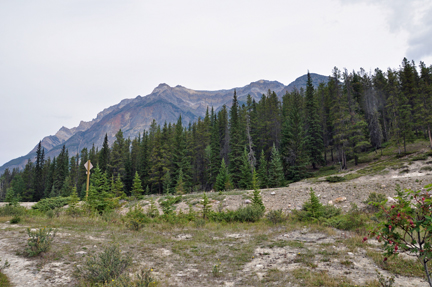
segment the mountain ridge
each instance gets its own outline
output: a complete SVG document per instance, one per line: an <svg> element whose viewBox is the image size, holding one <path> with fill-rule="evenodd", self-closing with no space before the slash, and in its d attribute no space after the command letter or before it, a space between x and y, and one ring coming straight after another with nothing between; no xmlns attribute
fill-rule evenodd
<svg viewBox="0 0 432 287"><path fill-rule="evenodd" d="M305 87L305 74L286 86L278 81L259 80L242 87L212 91L190 89L179 85L172 87L165 83L158 84L149 95L123 99L117 104L104 109L93 120L86 122L82 120L77 127L69 128L62 126L56 134L44 137L41 142L45 152L45 158L57 156L60 152L63 145L68 149L70 157L80 152L83 147L91 148L92 144L100 148L106 133L110 144L112 144L119 129L123 131L125 137L133 138L149 128L154 118L159 125L165 122L176 122L180 114L185 125L196 120L200 117L204 117L207 107L212 107L217 111L224 105L231 106L233 93L236 91L239 101L245 101L248 94L258 101L262 94L266 94L268 90L273 91L281 98L286 92ZM7 168L23 168L29 159L35 160L37 145L26 155L11 160L0 167L0 175ZM310 73L315 87L321 82L327 82L328 76Z"/></svg>

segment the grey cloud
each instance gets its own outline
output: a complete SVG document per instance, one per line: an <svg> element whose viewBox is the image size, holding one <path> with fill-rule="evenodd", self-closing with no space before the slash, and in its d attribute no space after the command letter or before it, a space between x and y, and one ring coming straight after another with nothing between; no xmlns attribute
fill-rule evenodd
<svg viewBox="0 0 432 287"><path fill-rule="evenodd" d="M408 33L407 47L406 56L410 59L418 60L428 56L432 56L432 18L430 17L432 14L432 1L428 0L414 0L410 1L404 0L339 0L343 4L366 4L379 6L387 16L388 29L393 33L404 32Z"/></svg>

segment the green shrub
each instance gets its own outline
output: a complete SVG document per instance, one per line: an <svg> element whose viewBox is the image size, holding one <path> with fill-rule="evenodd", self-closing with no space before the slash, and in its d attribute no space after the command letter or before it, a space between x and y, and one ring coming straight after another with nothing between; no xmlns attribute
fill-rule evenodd
<svg viewBox="0 0 432 287"><path fill-rule="evenodd" d="M368 198L362 203L367 204L366 211L373 212L378 212L379 208L380 207L377 207L378 204L386 200L386 196L383 194L373 192L371 193L370 193L368 197Z"/></svg>
<svg viewBox="0 0 432 287"><path fill-rule="evenodd" d="M235 211L235 221L242 222L255 222L260 220L264 214L264 212L261 207L262 206L256 205L248 205L248 206L240 208Z"/></svg>
<svg viewBox="0 0 432 287"><path fill-rule="evenodd" d="M432 166L425 166L421 168L420 171L432 171Z"/></svg>
<svg viewBox="0 0 432 287"><path fill-rule="evenodd" d="M115 282L116 278L119 278L127 268L131 265L132 261L130 254L122 255L118 245L117 244L109 246L105 246L103 251L99 254L91 256L85 262L82 267L76 267L77 274L85 280L91 283Z"/></svg>
<svg viewBox="0 0 432 287"><path fill-rule="evenodd" d="M52 219L54 216L54 211L50 209L51 210L46 211L46 213L45 213L48 218Z"/></svg>
<svg viewBox="0 0 432 287"><path fill-rule="evenodd" d="M129 211L123 219L123 220L128 228L132 230L138 231L140 229L145 225L143 224L149 223L151 220L146 214L145 215L141 206L137 204L131 209Z"/></svg>
<svg viewBox="0 0 432 287"><path fill-rule="evenodd" d="M37 209L41 211L45 212L49 210L53 210L56 208L60 208L68 204L70 200L69 197L55 197L51 198L46 198L41 200L34 205L33 204L32 209Z"/></svg>
<svg viewBox="0 0 432 287"><path fill-rule="evenodd" d="M10 224L18 224L21 220L22 219L18 216L16 215L10 220Z"/></svg>
<svg viewBox="0 0 432 287"><path fill-rule="evenodd" d="M410 160L415 161L426 160L428 158L428 154L420 154L415 156Z"/></svg>
<svg viewBox="0 0 432 287"><path fill-rule="evenodd" d="M332 217L326 219L324 223L325 226L330 226L338 229L345 230L354 230L364 225L364 221L357 207L354 203L351 203L351 209L345 214L340 214L336 216Z"/></svg>
<svg viewBox="0 0 432 287"><path fill-rule="evenodd" d="M179 203L181 200L182 196L178 196L174 197L169 195L167 196L166 196L165 200L160 202L160 205L164 214L165 215L169 215L173 213L175 209L174 204Z"/></svg>
<svg viewBox="0 0 432 287"><path fill-rule="evenodd" d="M272 210L268 212L266 216L267 220L273 224L277 224L279 223L286 222L288 218L288 216L284 214L282 210L280 209L278 210Z"/></svg>
<svg viewBox="0 0 432 287"><path fill-rule="evenodd" d="M310 199L303 204L302 210L298 211L294 210L293 213L300 221L322 221L323 219L327 219L332 217L337 216L341 213L341 210L335 207L330 205L325 205L327 206L322 205L312 189L311 190L310 195Z"/></svg>
<svg viewBox="0 0 432 287"><path fill-rule="evenodd" d="M0 216L23 216L26 214L26 210L25 207L19 206L9 205L7 205L3 207L0 207Z"/></svg>
<svg viewBox="0 0 432 287"><path fill-rule="evenodd" d="M132 276L128 274L123 274L118 277L118 278L110 280L112 281L103 285L103 286L110 287L145 287L158 286L158 282L151 276L152 269L148 269L146 270L141 270L136 276Z"/></svg>
<svg viewBox="0 0 432 287"><path fill-rule="evenodd" d="M330 177L326 177L326 181L331 183L342 182L346 180L346 178L345 177L337 176L328 176Z"/></svg>
<svg viewBox="0 0 432 287"><path fill-rule="evenodd" d="M54 239L56 231L51 228L40 228L39 230L33 231L29 228L27 228L27 233L29 237L25 251L29 257L38 256L40 253L48 251L51 246L52 242Z"/></svg>

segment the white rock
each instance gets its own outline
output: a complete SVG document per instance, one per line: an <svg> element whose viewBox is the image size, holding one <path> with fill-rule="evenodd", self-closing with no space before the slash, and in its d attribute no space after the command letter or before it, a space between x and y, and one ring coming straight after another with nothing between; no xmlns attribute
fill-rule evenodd
<svg viewBox="0 0 432 287"><path fill-rule="evenodd" d="M328 203L328 205L333 205L333 201L331 199Z"/></svg>
<svg viewBox="0 0 432 287"><path fill-rule="evenodd" d="M396 203L397 201L391 197L387 197L388 201L388 203Z"/></svg>
<svg viewBox="0 0 432 287"><path fill-rule="evenodd" d="M243 202L246 204L250 204L251 202L251 200L247 199Z"/></svg>
<svg viewBox="0 0 432 287"><path fill-rule="evenodd" d="M276 193L275 192L271 192L271 195L275 195Z"/></svg>
<svg viewBox="0 0 432 287"><path fill-rule="evenodd" d="M87 254L87 252L83 251L80 251L76 252L76 254Z"/></svg>

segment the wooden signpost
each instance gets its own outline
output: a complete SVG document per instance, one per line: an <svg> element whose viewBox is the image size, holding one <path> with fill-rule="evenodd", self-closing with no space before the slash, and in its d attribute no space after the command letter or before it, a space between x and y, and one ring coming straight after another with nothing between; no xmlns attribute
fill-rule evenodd
<svg viewBox="0 0 432 287"><path fill-rule="evenodd" d="M93 167L89 159L84 165L84 166L86 169L87 178L86 193L86 202L88 198L89 183L90 175L90 171L92 168Z"/></svg>

